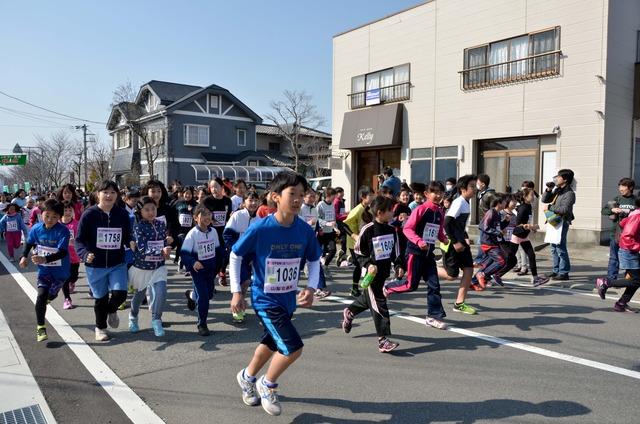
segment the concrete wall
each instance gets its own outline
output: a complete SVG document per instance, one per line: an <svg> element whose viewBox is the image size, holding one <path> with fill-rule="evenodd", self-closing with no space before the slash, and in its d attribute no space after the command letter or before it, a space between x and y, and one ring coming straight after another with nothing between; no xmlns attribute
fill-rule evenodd
<svg viewBox="0 0 640 424"><path fill-rule="evenodd" d="M348 98L352 77L407 63L411 66L411 99L406 103L401 170L402 176L410 176L408 148L463 145L465 150L464 158L459 164L459 175L475 172L473 140L510 137L550 135L555 126L562 128L556 138L557 168L573 168L578 184L574 228L584 230L585 237L598 241L603 222L599 214L605 185L608 192L620 175L602 178L606 152L607 164L616 163L628 149L631 107L629 91L620 99L605 104L609 88L614 97L628 89L633 69L629 67L615 76L622 79L619 87L608 74L619 63L636 60L626 53L635 41L628 28L638 21L638 1L615 1L614 16L610 18L608 0L479 0L472 2L461 0L436 0L335 37L333 41L333 138L339 141L344 113L349 111ZM462 91L460 77L466 48L549 28L561 26L561 48L563 55L560 76L472 91ZM342 171L334 171L333 183L350 189L354 178L352 153L345 161ZM605 123L595 110L607 112L610 108L618 120L605 134ZM612 35L614 41L609 42L607 36L611 20L628 29L619 29L626 34ZM608 151L608 145L624 139L625 146ZM607 58L611 49L616 51L607 66ZM622 166L625 175L629 170L628 159ZM602 75L607 81L606 87L596 75ZM345 199L351 199L351 193L346 193Z"/></svg>

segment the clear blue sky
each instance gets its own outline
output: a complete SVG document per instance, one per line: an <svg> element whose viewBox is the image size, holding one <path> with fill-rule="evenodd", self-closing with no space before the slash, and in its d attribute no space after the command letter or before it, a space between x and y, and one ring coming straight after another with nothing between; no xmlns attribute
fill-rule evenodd
<svg viewBox="0 0 640 424"><path fill-rule="evenodd" d="M331 113L332 35L419 3L421 0L394 0L260 1L256 0L206 1L26 1L0 0L0 90L46 108L85 119L103 122L107 120L114 87L128 79L137 85L154 79L197 85L217 84L228 89L260 115L268 113L270 101L279 98L284 89L303 90L311 94L330 131ZM82 123L78 121L44 117L50 122L20 117L0 108L0 154L6 154L18 141L24 145L34 145L34 134L48 135L64 127ZM49 116L53 115L0 95L0 107ZM103 125L91 124L91 130L106 141L109 137Z"/></svg>

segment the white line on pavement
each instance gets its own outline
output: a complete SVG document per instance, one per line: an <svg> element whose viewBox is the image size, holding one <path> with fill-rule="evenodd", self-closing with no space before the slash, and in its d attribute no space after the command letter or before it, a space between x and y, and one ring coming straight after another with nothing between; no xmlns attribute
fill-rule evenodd
<svg viewBox="0 0 640 424"><path fill-rule="evenodd" d="M539 290L539 289L553 291L557 292L573 294L590 297L599 298L598 294L580 291L572 289L561 288L557 287L549 286L542 286L534 287L530 284L514 282L504 281L503 279L503 284ZM606 299L611 300L618 300L611 296L607 296ZM632 300L631 299L630 303L640 303L640 301Z"/></svg>
<svg viewBox="0 0 640 424"><path fill-rule="evenodd" d="M126 385L59 314L54 308L49 306L46 315L48 321L85 367L107 393L134 423L147 423L151 424L164 422L130 387ZM22 273L20 273L4 254L0 252L0 260L18 284L34 304L37 296L37 291Z"/></svg>
<svg viewBox="0 0 640 424"><path fill-rule="evenodd" d="M483 340L503 346L509 347L552 358L601 370L629 377L640 380L640 372L634 371L611 365L578 357L557 352L522 343L510 341L510 340L468 330L450 325L447 331ZM426 326L424 318L419 318L397 311L389 310L390 315ZM349 305L354 301L339 296L331 295L324 299Z"/></svg>

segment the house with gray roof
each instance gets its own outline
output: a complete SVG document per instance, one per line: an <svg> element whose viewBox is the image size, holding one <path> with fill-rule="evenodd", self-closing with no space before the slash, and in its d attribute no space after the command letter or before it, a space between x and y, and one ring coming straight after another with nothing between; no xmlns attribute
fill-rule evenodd
<svg viewBox="0 0 640 424"><path fill-rule="evenodd" d="M203 183L214 177L227 177L233 180L241 178L251 182L269 181L287 163L288 157L278 152L259 152L256 128L262 124L262 118L225 88L214 84L204 87L152 80L141 87L134 102L123 102L113 106L106 126L113 140L112 149L113 154L110 169L113 178L121 184L141 184L154 176L167 184L176 179L185 184Z"/></svg>

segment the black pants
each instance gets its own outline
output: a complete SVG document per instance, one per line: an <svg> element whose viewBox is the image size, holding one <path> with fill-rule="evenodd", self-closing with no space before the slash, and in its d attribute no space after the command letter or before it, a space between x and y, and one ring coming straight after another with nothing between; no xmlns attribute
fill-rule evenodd
<svg viewBox="0 0 640 424"><path fill-rule="evenodd" d="M174 263L178 262L180 258L180 253L186 234L178 234L177 238L176 239L176 246Z"/></svg>
<svg viewBox="0 0 640 424"><path fill-rule="evenodd" d="M358 290L359 288L359 283L361 276L362 278L362 273L361 268L358 262L357 256L354 250L355 249L350 249L351 256L355 267L353 272L352 279L352 289L354 290Z"/></svg>
<svg viewBox="0 0 640 424"><path fill-rule="evenodd" d="M611 281L610 280L609 287L625 287L625 290L618 302L625 305L630 302L638 288L640 288L640 269L632 269L627 271L633 279L629 280L623 278Z"/></svg>
<svg viewBox="0 0 640 424"><path fill-rule="evenodd" d="M95 300L94 308L96 319L96 327L100 329L107 329L107 318L108 314L116 312L119 306L126 300L127 294L127 290L115 290L111 292L111 296L107 295L101 298Z"/></svg>
<svg viewBox="0 0 640 424"><path fill-rule="evenodd" d="M504 242L500 244L500 245L505 255L506 262L504 267L496 274L501 277L512 269L517 263L517 258L516 253L518 249L518 245L514 243L508 242Z"/></svg>
<svg viewBox="0 0 640 424"><path fill-rule="evenodd" d="M341 247L341 253L346 254L348 250L347 247L347 232L346 232L344 223L341 221L336 221L338 230L340 231L340 235L338 237Z"/></svg>
<svg viewBox="0 0 640 424"><path fill-rule="evenodd" d="M336 237L335 232L331 231L332 232L325 233L318 237L320 243L322 247L323 255L325 258L325 264L329 265L335 256L337 251L335 237Z"/></svg>
<svg viewBox="0 0 640 424"><path fill-rule="evenodd" d="M390 316L386 298L383 293L383 289L385 280L388 276L377 274L368 288L363 290L361 295L357 298L354 301L348 308L354 316L368 309L370 310L374 323L378 337L384 337L391 334L390 325Z"/></svg>
<svg viewBox="0 0 640 424"><path fill-rule="evenodd" d="M65 299L70 299L70 288L69 288L71 283L76 283L78 279L79 269L80 263L70 263L70 275L68 279L64 283L62 287L63 294Z"/></svg>
<svg viewBox="0 0 640 424"><path fill-rule="evenodd" d="M54 300L57 296L57 294L51 296L48 288L44 287L39 287L37 290L37 296L35 306L36 317L37 321L37 325L45 325L45 319L46 309L48 301Z"/></svg>

